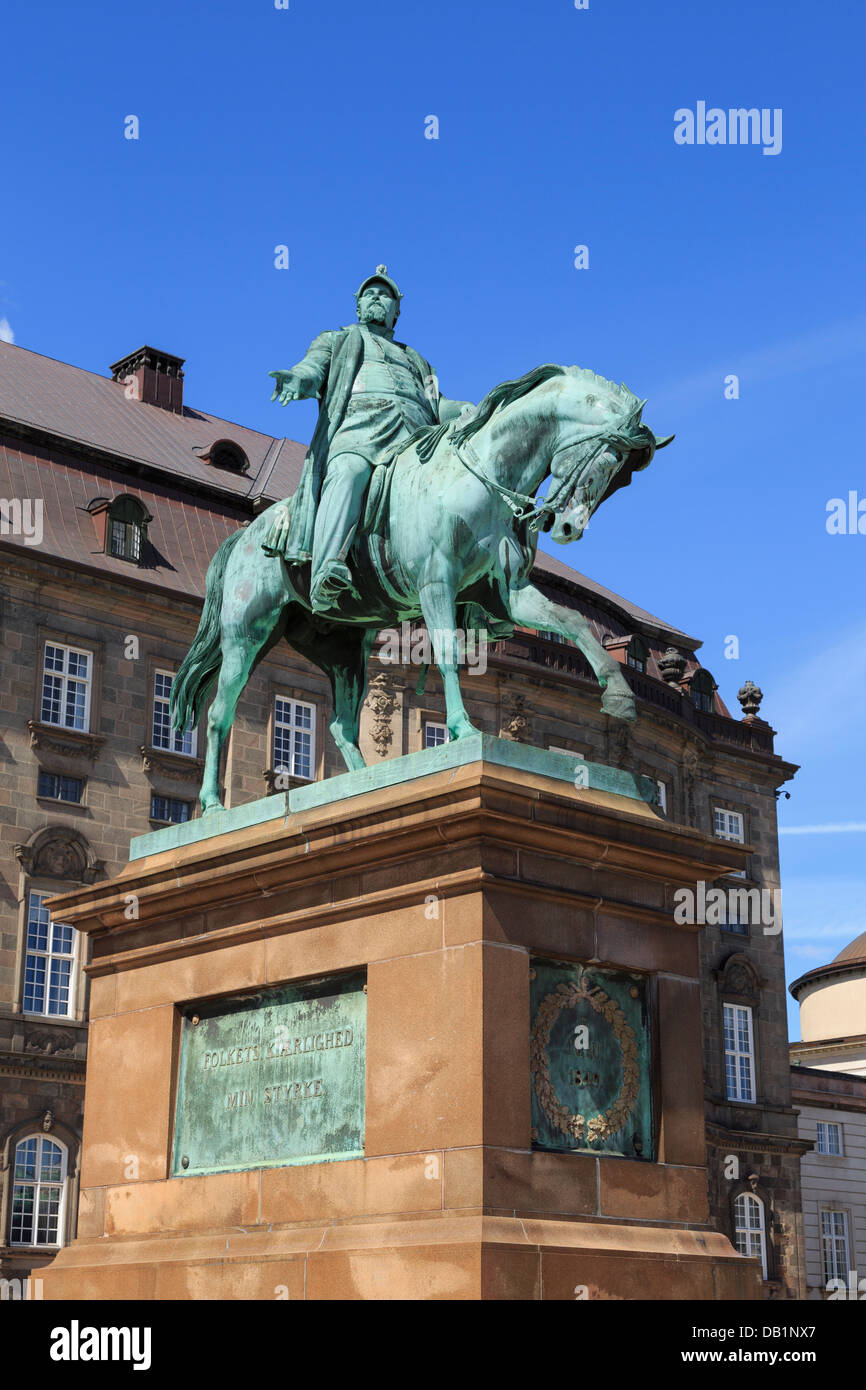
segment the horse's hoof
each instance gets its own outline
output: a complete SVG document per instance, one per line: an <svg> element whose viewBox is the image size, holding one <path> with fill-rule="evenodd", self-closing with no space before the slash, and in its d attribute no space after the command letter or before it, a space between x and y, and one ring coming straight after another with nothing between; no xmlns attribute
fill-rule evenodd
<svg viewBox="0 0 866 1390"><path fill-rule="evenodd" d="M473 726L467 718L453 728L449 724L450 741L455 741L459 739L481 733L482 731Z"/></svg>
<svg viewBox="0 0 866 1390"><path fill-rule="evenodd" d="M634 698L631 694L615 693L605 693L601 702L601 707L603 711L611 716L630 723L635 723L637 718L636 703Z"/></svg>
<svg viewBox="0 0 866 1390"><path fill-rule="evenodd" d="M221 802L217 801L209 804L203 808L202 815L203 818L223 810L224 808Z"/></svg>

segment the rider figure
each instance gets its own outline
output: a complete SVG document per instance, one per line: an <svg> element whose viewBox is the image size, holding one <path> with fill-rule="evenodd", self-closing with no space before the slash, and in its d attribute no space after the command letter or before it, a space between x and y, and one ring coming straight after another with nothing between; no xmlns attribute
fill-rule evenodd
<svg viewBox="0 0 866 1390"><path fill-rule="evenodd" d="M400 312L401 292L382 264L363 282L355 295L358 324L316 336L304 358L290 370L269 373L277 379L273 398L285 405L291 400L316 397L320 402L319 419L290 513L285 502L274 508L274 519L263 546L268 553L283 555L290 564L302 564L311 559L310 605L315 613L337 612L341 594L357 596L347 558L361 516L364 498L373 468L389 464L401 446L420 427L444 423L459 416L469 403L448 400L439 394L436 376L429 363L408 345L394 341L393 330Z"/></svg>

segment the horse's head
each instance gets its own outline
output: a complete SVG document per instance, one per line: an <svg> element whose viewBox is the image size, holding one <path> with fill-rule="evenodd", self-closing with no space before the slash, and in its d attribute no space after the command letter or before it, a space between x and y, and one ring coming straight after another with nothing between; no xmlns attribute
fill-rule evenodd
<svg viewBox="0 0 866 1390"><path fill-rule="evenodd" d="M552 483L543 506L550 517L545 527L557 543L567 544L580 538L596 508L616 491L630 484L633 473L648 467L656 450L669 444L674 436L659 438L640 420L644 405L624 386L617 386L586 369L566 368L561 399L565 408L560 437L551 461Z"/></svg>

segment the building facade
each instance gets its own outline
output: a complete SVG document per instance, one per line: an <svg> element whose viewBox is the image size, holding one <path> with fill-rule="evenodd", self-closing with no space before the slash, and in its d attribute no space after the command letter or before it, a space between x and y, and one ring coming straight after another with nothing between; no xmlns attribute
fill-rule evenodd
<svg viewBox="0 0 866 1390"><path fill-rule="evenodd" d="M793 1100L799 1108L799 1132L810 1147L803 1157L801 1178L804 1228L806 1297L811 1299L866 1300L866 1003L866 931L849 943L831 962L806 973L791 985L791 992L799 1003L802 1040L791 1045Z"/></svg>
<svg viewBox="0 0 866 1390"><path fill-rule="evenodd" d="M50 894L120 872L131 837L196 814L203 730L173 733L167 720L171 682L197 628L208 562L221 540L296 487L304 446L242 428L184 405L182 359L144 347L100 376L0 343L0 499L5 499L0 541L3 650L4 761L0 770L0 1208L0 1277L18 1278L45 1263L74 1232L87 1036L87 979L76 933L48 919ZM697 654L700 642L541 553L534 579L550 596L584 614L597 638L620 660L638 698L639 722L632 728L601 713L597 683L578 648L549 634L523 630L493 645L462 677L467 709L474 724L489 733L648 774L659 783L659 814L751 848L747 873L710 886L692 909L705 917L702 945L705 1098L712 1219L742 1253L761 1257L769 1296L799 1297L803 1294L799 1172L803 1149L791 1098L781 922L760 908L779 886L776 794L796 769L775 754L773 730L757 714L759 698L746 689L743 718L731 716ZM330 691L324 674L284 645L271 651L243 694L225 758L225 804L238 805L273 789L345 770L329 731ZM398 756L446 739L441 683L432 669L422 696L416 693L418 669L394 660L386 638L373 655L360 744L367 761ZM671 909L688 911L671 885Z"/></svg>

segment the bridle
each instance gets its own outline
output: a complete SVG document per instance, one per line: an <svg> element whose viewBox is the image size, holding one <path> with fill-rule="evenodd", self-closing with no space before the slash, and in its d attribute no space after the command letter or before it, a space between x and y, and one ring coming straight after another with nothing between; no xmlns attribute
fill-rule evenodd
<svg viewBox="0 0 866 1390"><path fill-rule="evenodd" d="M474 476L504 501L519 522L534 529L541 529L541 517L548 513L555 518L558 508L573 491L577 473L591 466L603 451L615 443L624 451L630 452L635 447L628 437L629 428L643 406L642 402L621 429L613 433L601 431L560 444L550 457L547 476L552 473L555 458L560 454L579 445L596 444L588 458L582 454L559 481L554 493L538 506L534 497L506 487L480 471L483 466L472 443L467 439L459 446L452 437L451 447L459 462Z"/></svg>

